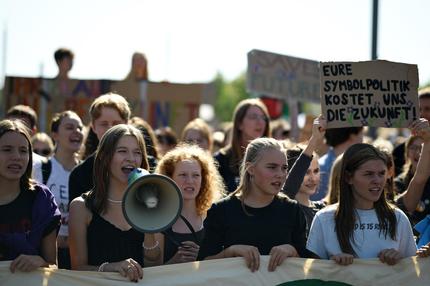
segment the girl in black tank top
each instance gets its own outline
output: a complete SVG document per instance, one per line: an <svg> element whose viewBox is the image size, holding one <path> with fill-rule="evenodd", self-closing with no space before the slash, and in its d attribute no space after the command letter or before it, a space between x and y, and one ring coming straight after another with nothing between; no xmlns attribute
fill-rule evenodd
<svg viewBox="0 0 430 286"><path fill-rule="evenodd" d="M117 272L131 280L136 282L143 277L143 270L144 258L154 259L161 256L153 235L140 233L131 228L124 216L122 209L122 200L128 185L128 175L136 168L148 169L148 165L144 142L141 131L129 125L121 124L113 127L104 134L96 152L94 164L94 188L90 191L72 201L70 206L69 227L71 262L73 270L85 270ZM143 245L150 246L148 252Z"/></svg>
<svg viewBox="0 0 430 286"><path fill-rule="evenodd" d="M224 190L222 180L214 164L213 158L209 153L195 145L181 145L164 155L159 162L155 172L172 178L176 183L181 191L183 198L183 206L181 214L189 223L189 225L182 219L178 219L170 228L162 234L156 234L157 241L159 241L163 258L162 264L171 264L195 261L204 235L203 222L207 211L214 201L221 197Z"/></svg>

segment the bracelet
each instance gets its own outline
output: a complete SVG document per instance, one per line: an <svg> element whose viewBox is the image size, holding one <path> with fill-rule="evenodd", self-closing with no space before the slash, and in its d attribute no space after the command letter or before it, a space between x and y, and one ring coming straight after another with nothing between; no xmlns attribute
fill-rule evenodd
<svg viewBox="0 0 430 286"><path fill-rule="evenodd" d="M151 247L146 247L144 243L142 243L143 248L146 250L152 250L158 247L159 245L159 241L156 241L154 245Z"/></svg>
<svg viewBox="0 0 430 286"><path fill-rule="evenodd" d="M105 262L101 264L98 269L98 272L104 272L104 268L108 263L109 265L109 262Z"/></svg>

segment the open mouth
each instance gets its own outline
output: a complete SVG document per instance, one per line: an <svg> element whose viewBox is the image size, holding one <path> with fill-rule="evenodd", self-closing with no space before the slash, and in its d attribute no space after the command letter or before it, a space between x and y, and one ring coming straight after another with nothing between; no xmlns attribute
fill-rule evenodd
<svg viewBox="0 0 430 286"><path fill-rule="evenodd" d="M69 142L76 144L80 144L82 142L82 138L71 138L70 137Z"/></svg>
<svg viewBox="0 0 430 286"><path fill-rule="evenodd" d="M317 185L315 184L306 184L305 187L311 189L315 188Z"/></svg>
<svg viewBox="0 0 430 286"><path fill-rule="evenodd" d="M377 194L379 194L382 190L382 188L378 188L380 187L376 188L373 188L369 189L370 192L376 195Z"/></svg>
<svg viewBox="0 0 430 286"><path fill-rule="evenodd" d="M136 168L133 166L125 166L121 168L122 172L127 175L128 175Z"/></svg>
<svg viewBox="0 0 430 286"><path fill-rule="evenodd" d="M22 166L17 164L11 164L7 166L7 169L12 171L15 172L20 171L22 170Z"/></svg>

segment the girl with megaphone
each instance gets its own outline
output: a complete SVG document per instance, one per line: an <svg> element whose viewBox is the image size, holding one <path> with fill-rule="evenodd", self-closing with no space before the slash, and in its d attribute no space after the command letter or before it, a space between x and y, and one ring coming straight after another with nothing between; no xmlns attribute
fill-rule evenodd
<svg viewBox="0 0 430 286"><path fill-rule="evenodd" d="M128 175L136 168L143 168L148 170L148 164L144 140L140 131L133 126L121 124L109 129L103 136L96 152L94 166L94 189L71 201L69 216L69 238L72 270L85 270L105 272L117 272L132 281L136 282L143 277L142 267L145 259L154 260L158 259L160 251L153 234L144 234L132 228L125 219L122 208L122 200L128 184Z"/></svg>
<svg viewBox="0 0 430 286"><path fill-rule="evenodd" d="M197 257L200 246L204 233L203 222L206 216L207 211L213 203L220 198L223 193L224 187L223 181L214 163L214 159L207 151L202 149L196 145L181 145L165 154L158 164L155 172L171 178L178 186L181 192L183 200L183 206L180 214L189 222L191 229L184 220L179 219L168 229L164 231L164 234L157 234L156 237L159 242L163 259L162 264L171 264L195 261Z"/></svg>

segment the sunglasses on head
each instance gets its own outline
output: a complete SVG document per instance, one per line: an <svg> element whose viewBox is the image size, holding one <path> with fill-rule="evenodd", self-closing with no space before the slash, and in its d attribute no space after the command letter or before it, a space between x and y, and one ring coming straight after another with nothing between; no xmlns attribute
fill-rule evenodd
<svg viewBox="0 0 430 286"><path fill-rule="evenodd" d="M46 156L50 155L51 151L50 149L34 149L33 151L37 154L42 156Z"/></svg>

